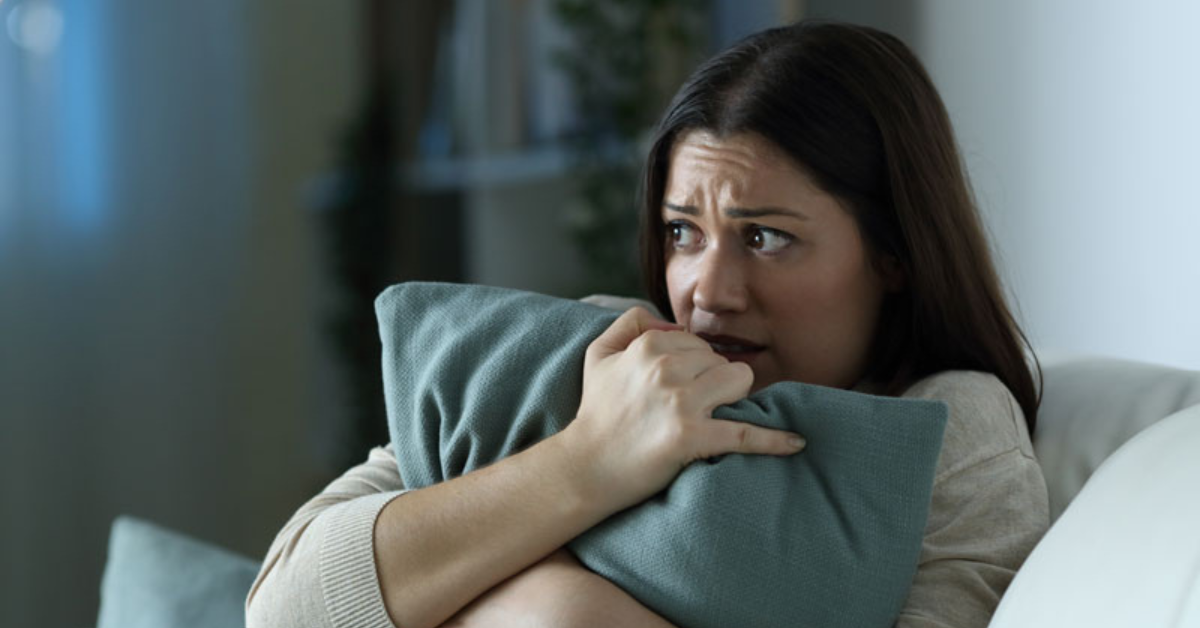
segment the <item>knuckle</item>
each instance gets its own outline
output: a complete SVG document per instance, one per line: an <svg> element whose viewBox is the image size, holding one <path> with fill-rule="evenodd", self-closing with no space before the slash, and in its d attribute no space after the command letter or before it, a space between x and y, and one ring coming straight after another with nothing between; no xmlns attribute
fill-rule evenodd
<svg viewBox="0 0 1200 628"><path fill-rule="evenodd" d="M693 333L685 331L678 332L682 338L685 338L689 346L706 351L710 355L718 357L725 361L725 358L716 352L710 343Z"/></svg>
<svg viewBox="0 0 1200 628"><path fill-rule="evenodd" d="M673 414L678 415L684 414L685 410L688 406L689 395L684 390L678 389L674 389L669 392L666 397L666 405L673 410Z"/></svg>
<svg viewBox="0 0 1200 628"><path fill-rule="evenodd" d="M652 348L650 345L650 340L645 332L635 338L628 346L627 351L640 355L645 356L652 354Z"/></svg>
<svg viewBox="0 0 1200 628"><path fill-rule="evenodd" d="M742 387L748 387L752 385L754 380L754 375L753 370L748 364L741 362L734 362L729 364L730 380Z"/></svg>
<svg viewBox="0 0 1200 628"><path fill-rule="evenodd" d="M749 426L743 424L736 426L734 435L736 445L739 450L745 450L750 444L752 436L752 432Z"/></svg>
<svg viewBox="0 0 1200 628"><path fill-rule="evenodd" d="M660 384L671 381L671 375L675 361L672 356L666 355L658 355L652 359L649 368L649 377L651 381Z"/></svg>
<svg viewBox="0 0 1200 628"><path fill-rule="evenodd" d="M636 308L628 308L617 317L617 320L624 321L635 321L640 315Z"/></svg>
<svg viewBox="0 0 1200 628"><path fill-rule="evenodd" d="M646 351L652 352L656 352L660 351L663 345L663 332L659 330L647 330L639 336L642 345Z"/></svg>

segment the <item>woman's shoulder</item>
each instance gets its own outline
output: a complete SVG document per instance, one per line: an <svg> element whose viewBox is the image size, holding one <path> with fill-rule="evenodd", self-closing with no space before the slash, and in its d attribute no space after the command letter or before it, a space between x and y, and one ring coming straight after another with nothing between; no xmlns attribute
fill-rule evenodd
<svg viewBox="0 0 1200 628"><path fill-rule="evenodd" d="M947 404L949 411L938 475L950 474L975 465L990 462L1004 457L1018 462L1022 459L1034 460L1034 452L1022 410L1009 389L994 374L976 371L944 371L926 377L908 388L902 396L906 398L940 400Z"/></svg>
<svg viewBox="0 0 1200 628"><path fill-rule="evenodd" d="M991 373L966 370L946 370L927 376L908 387L902 396L908 398L951 400L960 398L979 404L1001 405L1007 406L1008 400L1013 398L1010 392L1000 379Z"/></svg>

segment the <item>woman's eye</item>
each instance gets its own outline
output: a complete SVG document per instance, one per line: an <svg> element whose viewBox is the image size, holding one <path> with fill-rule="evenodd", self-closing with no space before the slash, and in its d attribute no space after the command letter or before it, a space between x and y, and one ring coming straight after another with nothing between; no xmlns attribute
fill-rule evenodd
<svg viewBox="0 0 1200 628"><path fill-rule="evenodd" d="M781 231L765 227L754 227L750 230L747 244L752 249L766 253L776 253L784 249L794 241L794 237Z"/></svg>
<svg viewBox="0 0 1200 628"><path fill-rule="evenodd" d="M680 249L684 249L692 247L696 245L699 239L696 230L692 226L682 222L672 222L667 224L667 235L669 243L675 248Z"/></svg>

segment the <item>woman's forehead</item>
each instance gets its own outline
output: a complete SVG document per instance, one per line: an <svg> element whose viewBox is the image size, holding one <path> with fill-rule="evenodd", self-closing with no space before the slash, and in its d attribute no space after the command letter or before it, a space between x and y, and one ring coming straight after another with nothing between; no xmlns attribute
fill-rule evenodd
<svg viewBox="0 0 1200 628"><path fill-rule="evenodd" d="M809 197L819 192L806 172L773 143L757 134L747 133L719 136L709 131L694 130L681 137L673 146L665 189L669 199L676 202L687 200L680 196L707 196L711 195L743 197L767 197L762 200L776 200L780 197Z"/></svg>
<svg viewBox="0 0 1200 628"><path fill-rule="evenodd" d="M692 163L719 166L725 165L735 167L739 166L756 168L769 167L777 169L795 169L795 164L776 144L756 133L747 132L724 135L718 135L712 131L699 129L689 131L678 139L672 147L671 161L672 165L682 160Z"/></svg>

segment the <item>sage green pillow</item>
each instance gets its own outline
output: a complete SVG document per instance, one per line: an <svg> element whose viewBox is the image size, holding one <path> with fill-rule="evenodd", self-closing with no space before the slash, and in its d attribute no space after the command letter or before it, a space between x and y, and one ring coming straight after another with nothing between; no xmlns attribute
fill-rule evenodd
<svg viewBox="0 0 1200 628"><path fill-rule="evenodd" d="M130 516L120 516L113 522L101 588L98 628L233 628L245 626L244 604L249 591L261 566L259 562L156 524Z"/></svg>
<svg viewBox="0 0 1200 628"><path fill-rule="evenodd" d="M713 416L800 432L809 442L803 453L788 457L731 455L690 465L667 489L641 504L613 516L569 544L579 560L676 625L688 628L741 626L890 627L903 606L917 565L947 410L944 403L882 397L791 382L772 385L735 404L718 408ZM566 427L580 401L584 350L619 314L575 301L498 288L447 284L411 283L390 287L375 302L383 347L383 372L391 436L405 487L419 488L450 479L517 452Z"/></svg>

